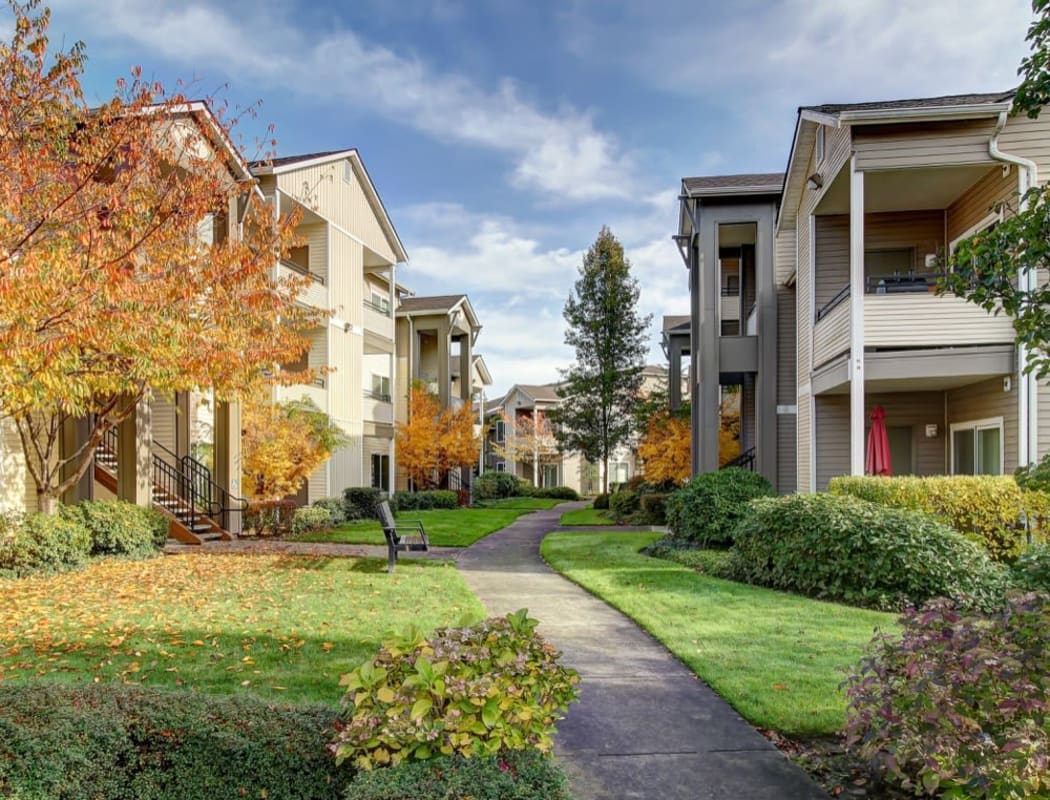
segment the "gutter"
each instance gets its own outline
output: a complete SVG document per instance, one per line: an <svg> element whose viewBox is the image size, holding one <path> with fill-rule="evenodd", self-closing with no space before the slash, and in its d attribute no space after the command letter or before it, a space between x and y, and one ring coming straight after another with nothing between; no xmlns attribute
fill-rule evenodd
<svg viewBox="0 0 1050 800"><path fill-rule="evenodd" d="M1019 416L1018 433L1018 460L1020 465L1023 457L1025 465L1038 461L1037 445L1038 441L1037 395L1038 389L1036 378L1033 373L1021 374L1019 382L1018 412ZM1034 161L1000 150L998 140L1007 122L1008 112L1004 110L999 113L994 132L989 141L989 154L995 160L1018 167L1018 187L1020 198L1019 210L1023 211L1027 204L1025 196L1028 190L1038 184L1038 167ZM1035 288L1035 276L1030 267L1024 266L1018 274L1019 288L1027 293ZM1019 370L1023 370L1028 361L1028 347L1023 343L1018 343Z"/></svg>

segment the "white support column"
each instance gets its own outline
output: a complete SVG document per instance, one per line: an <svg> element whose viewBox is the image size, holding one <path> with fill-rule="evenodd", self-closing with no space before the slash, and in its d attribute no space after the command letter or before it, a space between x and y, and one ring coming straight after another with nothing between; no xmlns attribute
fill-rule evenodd
<svg viewBox="0 0 1050 800"><path fill-rule="evenodd" d="M389 491L392 496L396 488L396 442L398 397L398 389L397 378L399 366L397 360L398 347L397 338L397 332L398 328L396 315L397 303L396 280L396 264L391 264L389 272L389 310L392 327L392 345L389 359L390 391L390 396L392 411L392 423L394 430L394 436L388 444L388 481Z"/></svg>
<svg viewBox="0 0 1050 800"><path fill-rule="evenodd" d="M864 172L856 169L856 160L854 156L850 163L850 359L849 366L850 388L850 475L863 475L865 470L865 397L864 374L864 218L865 211L864 192Z"/></svg>
<svg viewBox="0 0 1050 800"><path fill-rule="evenodd" d="M533 437L534 450L533 451L533 485L539 487L539 459L537 435L538 433L538 414L537 407L534 405L532 413Z"/></svg>

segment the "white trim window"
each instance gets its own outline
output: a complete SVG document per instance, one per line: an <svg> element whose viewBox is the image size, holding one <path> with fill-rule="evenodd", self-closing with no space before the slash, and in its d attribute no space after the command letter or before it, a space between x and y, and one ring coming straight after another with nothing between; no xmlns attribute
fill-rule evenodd
<svg viewBox="0 0 1050 800"><path fill-rule="evenodd" d="M1000 210L991 213L952 240L949 245L949 253L954 254L960 242L976 234L990 229L1003 220L1003 212Z"/></svg>
<svg viewBox="0 0 1050 800"><path fill-rule="evenodd" d="M825 160L826 140L826 127L823 125L819 125L816 132L815 145L815 162L817 167L821 166Z"/></svg>
<svg viewBox="0 0 1050 800"><path fill-rule="evenodd" d="M495 436L494 441L498 443L505 443L506 427L504 419L498 419L495 423Z"/></svg>
<svg viewBox="0 0 1050 800"><path fill-rule="evenodd" d="M507 465L505 461L497 461L495 465L496 472L501 473L507 472Z"/></svg>
<svg viewBox="0 0 1050 800"><path fill-rule="evenodd" d="M952 475L1004 475L1005 443L1003 416L950 424L950 458Z"/></svg>

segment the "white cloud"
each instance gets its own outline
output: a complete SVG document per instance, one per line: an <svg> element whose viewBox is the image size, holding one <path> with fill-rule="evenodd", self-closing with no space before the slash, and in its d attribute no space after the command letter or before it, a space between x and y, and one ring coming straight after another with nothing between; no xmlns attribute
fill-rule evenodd
<svg viewBox="0 0 1050 800"><path fill-rule="evenodd" d="M522 97L518 84L506 78L490 89L460 74L435 72L426 62L369 42L351 30L309 31L297 28L294 19L263 7L241 14L199 3L184 5L172 1L144 4L125 0L58 1L56 5L70 16L77 15L94 36L124 39L168 59L199 69L219 69L227 74L340 103L408 125L438 139L481 147L507 155L514 163L508 178L512 184L560 202L630 197L635 180L635 163L611 134L599 130L589 114L567 106L548 111Z"/></svg>

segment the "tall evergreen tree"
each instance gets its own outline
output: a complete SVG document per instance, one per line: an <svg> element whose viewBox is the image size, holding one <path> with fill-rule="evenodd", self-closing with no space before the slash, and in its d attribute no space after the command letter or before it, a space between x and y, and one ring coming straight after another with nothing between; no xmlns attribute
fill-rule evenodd
<svg viewBox="0 0 1050 800"><path fill-rule="evenodd" d="M563 315L569 325L564 341L575 349L575 363L561 374L564 382L558 393L563 400L559 408L550 414L561 449L580 453L589 461L601 463L603 467L603 491L608 492L609 458L614 450L629 439L634 429L634 411L638 402L647 350L646 338L651 316L640 317L637 307L639 292L638 282L630 275L630 262L625 258L623 248L607 227L603 228L583 259L578 278L564 308Z"/></svg>

